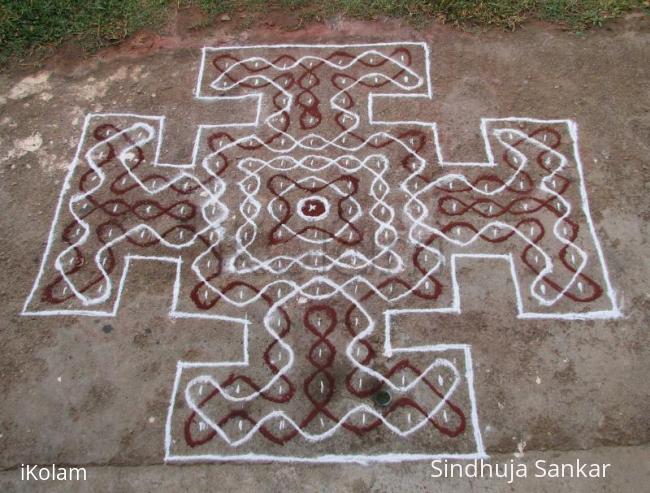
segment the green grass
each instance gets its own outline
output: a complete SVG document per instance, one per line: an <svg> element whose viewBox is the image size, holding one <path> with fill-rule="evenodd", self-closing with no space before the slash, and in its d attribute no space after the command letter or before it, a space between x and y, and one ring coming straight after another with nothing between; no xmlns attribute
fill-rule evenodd
<svg viewBox="0 0 650 493"><path fill-rule="evenodd" d="M407 18L419 23L431 18L447 23L458 25L493 26L509 29L513 29L528 19L534 18L562 23L575 30L581 30L600 25L607 19L615 17L632 8L647 6L648 2L640 0L400 0L332 0L329 4L330 9L341 11L350 16L366 18L382 15Z"/></svg>
<svg viewBox="0 0 650 493"><path fill-rule="evenodd" d="M634 0L590 0L586 1L570 0L548 0L539 2L538 10L540 18L553 22L565 22L574 27L582 28L582 29L601 25L608 19L616 17L620 15L625 11L635 7L643 7L647 9L650 3L646 1Z"/></svg>
<svg viewBox="0 0 650 493"><path fill-rule="evenodd" d="M72 39L89 51L121 41L140 28L161 29L172 10L192 6L200 8L206 15L205 25L210 25L219 15L245 12L247 16L244 25L253 27L258 16L263 21L263 14L270 10L298 14L301 24L339 14L366 19L382 16L401 17L421 26L434 19L439 22L468 26L494 26L512 30L527 19L536 18L563 24L577 31L600 25L605 21L635 7L649 8L650 0L274 0L270 1L260 0L0 0L0 64L11 57L21 58Z"/></svg>
<svg viewBox="0 0 650 493"><path fill-rule="evenodd" d="M92 50L121 40L141 28L147 26L156 28L165 21L169 0L0 0L0 62L13 55L20 56L31 54L36 49L58 44L65 39L76 38L85 49Z"/></svg>

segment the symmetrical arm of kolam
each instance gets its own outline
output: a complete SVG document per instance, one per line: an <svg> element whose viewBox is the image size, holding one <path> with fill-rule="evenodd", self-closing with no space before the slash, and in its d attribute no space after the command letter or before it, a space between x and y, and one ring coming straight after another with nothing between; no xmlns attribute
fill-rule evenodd
<svg viewBox="0 0 650 493"><path fill-rule="evenodd" d="M481 163L445 162L434 123L379 119L373 110L375 98L397 98L407 104L432 97L428 47L420 42L371 45L255 46L204 49L195 98L250 101L257 108L255 120L232 125L200 125L190 164L164 164L158 159L165 118L127 114L88 115L75 159L62 191L41 268L22 312L27 315L115 315L131 260L157 260L177 265L170 316L209 319L242 327L245 359L234 362L179 362L165 435L167 460L399 460L428 457L479 457L484 455L473 392L470 350L466 345L391 347L391 319L408 313L420 317L441 313L462 313L455 264L464 258L506 260L511 273L519 318L608 319L621 315L590 216L578 148L576 124L567 120L544 121L526 118L484 119L481 125L488 160ZM384 408L370 399L382 388L393 398Z"/></svg>

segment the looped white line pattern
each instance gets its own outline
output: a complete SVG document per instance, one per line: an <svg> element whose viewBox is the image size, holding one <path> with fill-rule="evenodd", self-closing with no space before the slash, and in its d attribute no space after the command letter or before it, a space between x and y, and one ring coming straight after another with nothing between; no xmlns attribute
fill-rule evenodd
<svg viewBox="0 0 650 493"><path fill-rule="evenodd" d="M478 422L470 348L461 344L395 346L400 334L420 326L425 315L461 312L456 263L473 259L506 261L512 275L519 318L589 319L619 317L620 312L590 215L577 141L577 127L572 121L523 118L485 119L480 123L488 161L477 164L444 160L435 122L380 119L376 106L403 102L402 106L432 99L428 48L423 42L367 45L279 45L204 49L195 97L223 105L240 99L257 105L255 121L231 125L200 125L190 164L168 164L159 160L164 117L118 114L88 115L74 162L63 188L41 267L23 310L23 315L115 315L131 260L159 260L176 266L171 317L213 320L221 327L241 327L244 353L242 361L179 361L169 409L165 441L165 460L393 461L443 457L472 458L485 456ZM372 403L376 390L385 388L394 398L385 410ZM393 317L415 316L413 326L393 324ZM350 454L333 453L345 447Z"/></svg>

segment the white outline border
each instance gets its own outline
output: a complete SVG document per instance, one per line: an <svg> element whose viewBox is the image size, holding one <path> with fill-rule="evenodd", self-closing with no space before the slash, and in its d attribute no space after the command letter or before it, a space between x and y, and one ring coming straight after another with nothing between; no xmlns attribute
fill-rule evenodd
<svg viewBox="0 0 650 493"><path fill-rule="evenodd" d="M408 121L386 121L374 120L373 107L373 97L419 97L434 98L431 83L429 46L425 43L401 42L367 44L325 44L319 45L295 44L233 46L215 48L203 47L195 98L208 100L225 98L201 96L201 86L207 53L226 50L272 48L338 48L382 46L421 46L425 51L425 60L427 75L427 94L388 95L371 93L368 100L369 124L405 124L429 126L433 129L435 150L439 166L496 166L487 134L486 123L493 121L567 124L573 141L573 153L579 176L579 184L582 206L600 263L612 309L598 312L548 314L522 312L521 300L512 255L486 255L452 254L452 277L454 300L451 307L425 311L460 313L460 291L456 276L456 257L494 257L509 260L519 311L519 318L565 319L572 320L617 318L623 316L616 302L616 293L612 287L602 248L593 223L589 207L583 167L579 152L577 124L571 120L541 120L529 118L481 118L481 129L488 161L475 163L446 162L442 155L437 126L434 122ZM154 166L195 166L202 130L223 127L250 127L258 125L261 109L261 94L230 98L258 98L257 120L252 123L213 125L199 125L192 154L192 163L188 165L167 165L159 162L165 120L165 116L148 116L125 113L102 113L86 115L74 158L61 188L47 242L38 272L21 314L38 316L55 315L115 316L119 307L122 291L131 260L154 260L176 264L176 278L174 282L172 307L169 314L170 318L194 318L219 320L239 323L243 325L245 365L248 357L248 321L244 319L176 311L180 281L181 259L172 257L152 257L132 255L125 256L125 265L112 311L68 310L29 311L28 307L38 287L50 254L64 199L77 166L82 146L86 141L90 120L94 117L115 116L159 120L158 138ZM455 345L464 347L466 358L466 378L472 404L472 423L474 427L477 452L470 454L384 454L371 456L365 455L325 455L313 458L252 454L224 456L206 455L180 456L170 455L172 413L181 373L183 368L192 366L210 366L210 363L194 363L178 362L171 403L168 412L165 435L165 462L194 462L203 460L242 461L313 462L356 462L362 464L373 462L396 462L442 458L477 459L486 457L481 438L474 393L473 372L471 365L470 348L466 345ZM386 352L433 350L437 348L450 347L445 345L404 348L393 348L390 344L390 313L404 313L410 310L388 311L384 312L386 319Z"/></svg>

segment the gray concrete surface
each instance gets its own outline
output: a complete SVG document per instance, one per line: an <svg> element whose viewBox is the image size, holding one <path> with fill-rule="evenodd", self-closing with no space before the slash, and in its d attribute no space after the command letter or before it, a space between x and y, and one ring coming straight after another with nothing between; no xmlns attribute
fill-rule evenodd
<svg viewBox="0 0 650 493"><path fill-rule="evenodd" d="M318 491L642 491L647 488L649 451L648 328L650 269L648 241L650 149L650 94L647 89L650 36L650 20L636 14L580 36L544 25L531 24L514 33L466 33L440 26L417 32L398 24L345 22L288 33L270 29L239 33L190 31L138 40L85 61L56 58L38 73L13 71L0 75L0 265L1 271L0 418L0 489L7 491L267 491L311 489ZM399 110L420 117L426 113L439 123L449 159L483 160L479 128L480 117L519 116L574 119L580 127L582 157L593 218L625 317L615 320L563 321L517 320L508 272L494 268L494 291L480 290L482 275L467 274L462 316L440 323L427 342L451 341L472 344L479 418L487 453L496 460L509 461L516 452L529 462L537 458L580 459L612 463L612 478L595 481L521 481L512 486L500 482L432 480L428 463L368 466L245 464L163 465L163 429L177 361L203 336L188 322L168 319L171 271L163 266L138 266L125 287L129 295L115 318L63 317L22 317L20 311L36 275L62 181L79 139L84 115L90 112L126 112L168 115L169 129L163 151L169 159L187 160L196 125L228 117L190 99L196 78L199 48L204 45L299 42L376 42L393 40L421 40L429 42L435 99L431 103ZM16 480L20 463L89 465L88 485L23 483ZM238 341L228 345L199 344L199 349L214 360L237 349Z"/></svg>
<svg viewBox="0 0 650 493"><path fill-rule="evenodd" d="M527 465L531 478L515 479L511 484L509 478L478 479L458 478L436 479L431 477L432 469L427 462L422 462L393 465L377 465L369 467L345 465L319 465L303 466L283 464L256 465L253 473L247 464L191 465L170 467L161 465L139 466L94 466L87 468L87 482L45 483L32 483L28 486L19 480L20 474L17 470L0 473L0 486L8 493L21 491L52 492L81 492L92 491L130 493L145 493L161 491L234 491L257 492L302 491L329 492L334 491L365 492L432 491L449 492L464 491L493 493L510 492L586 493L595 492L641 492L650 477L647 466L650 455L647 446L631 447L605 447L576 452L532 452L516 462ZM603 479L589 479L535 478L535 461L542 460L549 462L574 464L578 459L598 463L611 463L611 475ZM507 465L513 456L498 454L491 458Z"/></svg>

